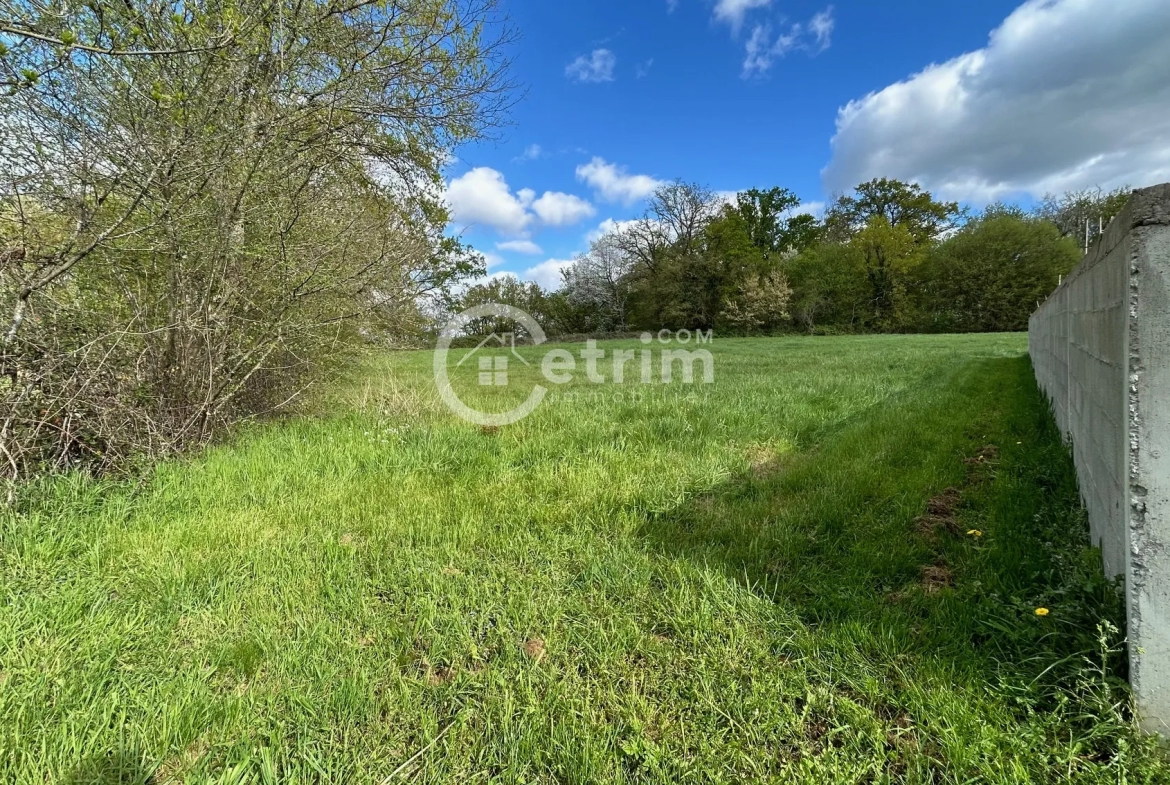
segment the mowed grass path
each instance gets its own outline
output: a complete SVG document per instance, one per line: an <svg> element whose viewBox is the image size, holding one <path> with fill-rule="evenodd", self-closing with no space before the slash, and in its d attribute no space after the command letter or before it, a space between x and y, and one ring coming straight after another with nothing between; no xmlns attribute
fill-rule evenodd
<svg viewBox="0 0 1170 785"><path fill-rule="evenodd" d="M725 339L715 341L716 384L658 389L643 398L552 400L520 424L492 432L461 422L437 403L428 352L376 357L362 377L332 397L322 416L256 428L189 461L161 465L140 485L67 478L46 484L19 511L0 514L0 782L38 782L1122 782L1167 781L1161 757L1132 732L1125 705L1120 637L1098 622L1121 623L1116 589L1102 579L1086 535L1069 460L1033 383L1022 336Z"/></svg>

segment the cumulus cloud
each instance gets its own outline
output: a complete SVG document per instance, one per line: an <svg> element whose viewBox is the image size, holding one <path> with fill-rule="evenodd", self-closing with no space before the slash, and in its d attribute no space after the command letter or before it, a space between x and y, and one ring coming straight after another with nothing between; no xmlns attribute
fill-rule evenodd
<svg viewBox="0 0 1170 785"><path fill-rule="evenodd" d="M913 180L949 198L982 203L1023 193L1035 195L1094 186L1145 185L1170 179L1170 4L1163 0L1027 0L991 34L987 47L929 67L908 79L850 103L839 111L832 158L821 174L827 191L842 191L878 175Z"/></svg>
<svg viewBox="0 0 1170 785"><path fill-rule="evenodd" d="M477 167L450 182L445 193L445 198L455 220L465 225L484 225L492 227L506 234L517 235L522 233L533 219L527 208L535 198L535 193L527 188L513 195L502 173L487 167Z"/></svg>
<svg viewBox="0 0 1170 785"><path fill-rule="evenodd" d="M630 205L648 196L664 183L647 175L632 175L627 172L626 168L610 163L599 157L594 157L589 163L578 166L575 173L579 180L589 185L605 200Z"/></svg>
<svg viewBox="0 0 1170 785"><path fill-rule="evenodd" d="M772 26L767 23L755 25L746 45L743 72L744 78L763 75L770 70L775 60L797 49L807 52L812 57L830 47L835 22L832 5L817 14L807 24L795 23L786 27L774 38Z"/></svg>
<svg viewBox="0 0 1170 785"><path fill-rule="evenodd" d="M769 6L772 0L718 0L714 10L714 15L717 20L729 24L734 31L738 31L742 26L749 11Z"/></svg>
<svg viewBox="0 0 1170 785"><path fill-rule="evenodd" d="M591 244L605 236L623 231L638 222L632 220L622 221L618 221L612 218L607 218L594 229L590 231L586 234L586 241Z"/></svg>
<svg viewBox="0 0 1170 785"><path fill-rule="evenodd" d="M498 250L518 253L530 255L538 255L543 253L542 248L531 240L523 239L497 243L496 246ZM489 267L493 265L489 261Z"/></svg>
<svg viewBox="0 0 1170 785"><path fill-rule="evenodd" d="M809 202L804 202L792 210L794 215L811 215L819 219L823 217L827 206L825 202L821 201L813 201Z"/></svg>
<svg viewBox="0 0 1170 785"><path fill-rule="evenodd" d="M503 234L520 238L513 243L500 243L500 248L510 245L529 248L535 246L522 244L527 240L528 229L537 220L548 226L570 226L594 215L596 211L591 203L577 196L558 192L546 192L538 198L533 190L525 188L513 193L507 183L502 173L487 167L478 167L449 182L444 196L456 222L469 226L477 225L492 227Z"/></svg>
<svg viewBox="0 0 1170 785"><path fill-rule="evenodd" d="M543 288L549 290L555 290L560 288L562 283L561 271L573 264L573 260L567 260L549 259L526 270L522 276L527 280L534 281Z"/></svg>
<svg viewBox="0 0 1170 785"><path fill-rule="evenodd" d="M565 72L566 76L577 82L604 82L613 81L616 58L614 54L607 49L596 49L588 56L581 55L566 67Z"/></svg>
<svg viewBox="0 0 1170 785"><path fill-rule="evenodd" d="M532 203L532 208L543 223L549 226L570 226L594 215L596 211L592 204L578 196L557 192L547 192Z"/></svg>

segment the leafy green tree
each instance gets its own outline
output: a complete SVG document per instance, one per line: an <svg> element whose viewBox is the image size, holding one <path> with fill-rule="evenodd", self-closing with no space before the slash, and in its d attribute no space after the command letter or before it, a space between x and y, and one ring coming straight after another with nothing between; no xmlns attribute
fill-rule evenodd
<svg viewBox="0 0 1170 785"><path fill-rule="evenodd" d="M548 294L535 282L522 281L510 274L496 277L484 283L470 287L458 301L457 310L461 311L482 305L495 304L515 307L534 317L543 329L549 329L553 321L549 309ZM511 320L495 317L474 320L468 327L467 332L474 335L486 335L491 333L511 332L517 330L517 325Z"/></svg>
<svg viewBox="0 0 1170 785"><path fill-rule="evenodd" d="M650 198L648 208L643 218L626 227L614 237L617 247L629 262L630 300L630 323L642 329L657 329L663 327L711 327L717 315L725 281L724 261L710 252L709 227L722 213L720 201L712 191L699 185L677 181L660 187Z"/></svg>
<svg viewBox="0 0 1170 785"><path fill-rule="evenodd" d="M918 243L910 228L903 224L891 224L884 215L879 214L872 217L864 228L855 234L849 243L859 250L869 288L870 313L868 323L871 328L884 331L898 330L904 326L909 310L906 294L906 276L922 260L924 250Z"/></svg>
<svg viewBox="0 0 1170 785"><path fill-rule="evenodd" d="M752 232L756 227L736 207L725 206L719 212L707 218L695 238L684 244L678 243L670 245L654 275L642 276L636 290L640 325L649 328L665 327L706 329L730 325L723 313L730 303L742 312L745 307L754 314L735 329L764 324L747 324L762 314L761 298L766 288L769 296L780 290L767 281L782 282L782 277L767 278L775 267L753 239ZM772 309L777 313L784 310L784 303Z"/></svg>
<svg viewBox="0 0 1170 785"><path fill-rule="evenodd" d="M922 330L954 332L987 331L1016 331L1026 329L1031 312L1057 287L1061 275L1067 275L1077 263L1080 253L1074 240L1062 236L1058 228L1048 221L1027 216L1021 210L994 205L982 215L932 250L923 264L914 273Z"/></svg>
<svg viewBox="0 0 1170 785"><path fill-rule="evenodd" d="M766 191L751 189L738 194L734 209L743 219L752 242L766 257L787 252L799 252L819 240L820 224L814 216L804 213L793 213L802 201L789 189L776 187Z"/></svg>
<svg viewBox="0 0 1170 785"><path fill-rule="evenodd" d="M855 332L864 329L871 312L871 299L861 249L854 245L837 243L824 243L807 248L801 253L785 261L782 267L792 289L789 309L793 320L797 325L810 332L827 327L846 332Z"/></svg>
<svg viewBox="0 0 1170 785"><path fill-rule="evenodd" d="M799 213L787 219L784 232L786 248L789 252L798 253L807 249L823 241L826 231L824 223L811 214L807 213Z"/></svg>
<svg viewBox="0 0 1170 785"><path fill-rule="evenodd" d="M880 178L857 186L853 195L839 197L826 214L826 229L830 238L836 241L846 241L871 224L874 219L883 219L889 226L904 228L918 245L926 245L938 238L944 232L955 227L963 213L957 202L940 202L918 185L891 179Z"/></svg>
<svg viewBox="0 0 1170 785"><path fill-rule="evenodd" d="M724 277L718 261L700 252L683 253L674 252L664 256L653 274L639 277L634 283L631 301L632 322L638 329L681 328L711 328L719 311L720 296L724 285Z"/></svg>
<svg viewBox="0 0 1170 785"><path fill-rule="evenodd" d="M735 209L745 223L749 237L754 245L766 254L778 252L786 246L783 240L783 215L800 204L800 199L790 190L777 187L766 191L752 189L738 194Z"/></svg>
<svg viewBox="0 0 1170 785"><path fill-rule="evenodd" d="M587 302L573 298L571 288L563 288L547 294L545 306L549 323L542 325L548 335L572 335L605 333L625 330L616 330L594 306Z"/></svg>

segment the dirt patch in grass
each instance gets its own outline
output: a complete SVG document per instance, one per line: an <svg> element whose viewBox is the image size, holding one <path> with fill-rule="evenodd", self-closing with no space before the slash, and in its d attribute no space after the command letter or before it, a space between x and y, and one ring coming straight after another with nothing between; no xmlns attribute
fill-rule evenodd
<svg viewBox="0 0 1170 785"><path fill-rule="evenodd" d="M457 674L455 667L445 666L439 666L435 667L428 667L426 677L427 685L434 686L439 686L453 682Z"/></svg>
<svg viewBox="0 0 1170 785"><path fill-rule="evenodd" d="M696 498L694 504L695 508L705 513L710 513L716 508L716 500L712 495L706 494Z"/></svg>
<svg viewBox="0 0 1170 785"><path fill-rule="evenodd" d="M180 753L163 761L155 771L149 781L161 785L184 782L188 773L192 771L207 754L210 748L202 737L194 741Z"/></svg>
<svg viewBox="0 0 1170 785"><path fill-rule="evenodd" d="M901 755L912 755L918 752L920 748L920 744L915 724L911 716L905 712L891 712L880 711L875 712L886 727L886 750L895 756L894 767L900 767L904 769L904 763L901 759Z"/></svg>
<svg viewBox="0 0 1170 785"><path fill-rule="evenodd" d="M927 510L928 514L942 517L951 516L957 508L962 500L962 495L960 490L952 487L947 489L941 494L931 499L928 503Z"/></svg>
<svg viewBox="0 0 1170 785"><path fill-rule="evenodd" d="M747 449L745 456L748 461L752 476L756 479L765 479L780 472L783 468L782 454L773 447L768 445L753 445Z"/></svg>
<svg viewBox="0 0 1170 785"><path fill-rule="evenodd" d="M823 754L828 748L841 749L844 745L844 741L834 722L830 716L815 711L806 721L804 727L804 735L813 756L817 757Z"/></svg>
<svg viewBox="0 0 1170 785"><path fill-rule="evenodd" d="M897 590L887 594L885 597L885 603L892 605L898 605L906 601L909 596L907 592L903 590Z"/></svg>
<svg viewBox="0 0 1170 785"><path fill-rule="evenodd" d="M934 595L946 588L954 587L954 579L953 574L949 568L941 564L935 564L922 567L922 587L927 594Z"/></svg>
<svg viewBox="0 0 1170 785"><path fill-rule="evenodd" d="M944 531L952 535L960 535L963 530L957 519L957 513L963 502L965 490L988 481L992 478L999 459L999 448L990 444L983 447L974 455L963 460L968 475L962 488L950 487L928 500L925 513L914 520L916 532L932 541L936 541L939 534Z"/></svg>
<svg viewBox="0 0 1170 785"><path fill-rule="evenodd" d="M968 467L968 484L979 484L989 481L994 475L995 469L999 462L1000 453L996 445L989 444L983 447L973 456L964 460L964 464Z"/></svg>
<svg viewBox="0 0 1170 785"><path fill-rule="evenodd" d="M962 493L959 489L951 487L947 489L942 493L930 499L927 504L927 512L915 520L917 533L934 537L940 530L945 530L956 535L961 530L954 514L962 501Z"/></svg>
<svg viewBox="0 0 1170 785"><path fill-rule="evenodd" d="M539 638L532 638L525 642L523 646L524 653L531 659L538 664L543 660L546 655L546 646L544 641Z"/></svg>

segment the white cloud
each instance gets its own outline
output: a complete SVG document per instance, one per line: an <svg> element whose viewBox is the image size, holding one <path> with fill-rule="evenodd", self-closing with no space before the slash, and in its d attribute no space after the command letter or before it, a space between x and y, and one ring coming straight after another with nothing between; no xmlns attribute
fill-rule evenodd
<svg viewBox="0 0 1170 785"><path fill-rule="evenodd" d="M753 74L766 72L771 67L774 56L771 40L771 25L756 25L746 45L746 53L743 68L743 75L748 76Z"/></svg>
<svg viewBox="0 0 1170 785"><path fill-rule="evenodd" d="M599 157L594 157L589 163L578 166L576 170L577 179L591 186L606 200L612 202L619 202L630 205L648 196L664 183L647 175L630 175L624 167L609 163Z"/></svg>
<svg viewBox="0 0 1170 785"><path fill-rule="evenodd" d="M578 57L566 67L565 72L566 76L578 82L604 82L613 81L613 75L616 64L616 57L612 52L606 49L596 49L587 57L583 55Z"/></svg>
<svg viewBox="0 0 1170 785"><path fill-rule="evenodd" d="M497 250L512 252L530 255L538 255L543 253L542 248L533 241L525 239L496 243ZM492 266L489 262L489 267Z"/></svg>
<svg viewBox="0 0 1170 785"><path fill-rule="evenodd" d="M532 208L544 224L551 226L568 226L578 223L586 218L592 217L596 212L592 204L577 196L558 192L547 192L532 203Z"/></svg>
<svg viewBox="0 0 1170 785"><path fill-rule="evenodd" d="M813 57L829 47L834 26L833 7L829 6L817 14L806 24L795 23L789 26L773 40L771 24L756 24L746 45L743 69L744 78L766 74L772 66L776 58L782 57L796 49L803 50Z"/></svg>
<svg viewBox="0 0 1170 785"><path fill-rule="evenodd" d="M1022 193L1036 195L1092 186L1145 185L1170 179L1170 3L1162 0L1030 0L1018 8L991 35L987 47L930 67L906 80L852 102L839 111L831 161L822 173L826 191L842 191L878 175L913 180L947 197L981 203Z"/></svg>
<svg viewBox="0 0 1170 785"><path fill-rule="evenodd" d="M526 270L523 275L524 279L536 282L543 288L549 290L555 290L560 288L562 282L561 271L573 264L573 260L566 260L550 259Z"/></svg>
<svg viewBox="0 0 1170 785"><path fill-rule="evenodd" d="M620 232L635 224L637 222L632 220L624 221L617 221L611 217L602 222L594 229L587 233L586 240L590 244L609 234Z"/></svg>
<svg viewBox="0 0 1170 785"><path fill-rule="evenodd" d="M485 260L486 268L489 270L504 264L506 260L497 254L490 252L481 252L481 254Z"/></svg>
<svg viewBox="0 0 1170 785"><path fill-rule="evenodd" d="M530 223L532 217L527 208L536 196L531 190L525 189L514 195L500 172L486 167L478 167L451 181L448 185L445 196L455 220L465 225L483 225L490 226L506 234L516 235L522 233Z"/></svg>
<svg viewBox="0 0 1170 785"><path fill-rule="evenodd" d="M800 215L804 214L811 215L819 219L823 217L827 204L822 201L812 201L810 202L804 202L792 210L793 215Z"/></svg>
<svg viewBox="0 0 1170 785"><path fill-rule="evenodd" d="M835 20L833 16L833 7L831 6L816 14L808 24L808 29L814 38L818 51L822 51L830 46L832 33L835 27Z"/></svg>
<svg viewBox="0 0 1170 785"><path fill-rule="evenodd" d="M738 31L742 26L748 11L769 6L772 0L718 0L714 10L715 19L728 23L734 31Z"/></svg>
<svg viewBox="0 0 1170 785"><path fill-rule="evenodd" d="M538 198L535 191L525 188L513 194L502 173L490 168L478 167L453 180L448 184L445 195L455 221L468 226L475 225L489 226L506 235L518 237L516 243L501 243L498 247L502 249L509 245L530 248L537 247L528 241L527 230L536 218L548 226L570 226L594 215L596 211L591 203L577 196L558 192L546 192ZM520 252L532 253L531 249Z"/></svg>
<svg viewBox="0 0 1170 785"><path fill-rule="evenodd" d="M654 59L652 58L644 62L637 64L635 71L636 78L641 79L649 75L651 69L654 63Z"/></svg>
<svg viewBox="0 0 1170 785"><path fill-rule="evenodd" d="M721 205L729 205L733 206L737 204L739 191L729 190L720 190L715 192L715 197L720 204Z"/></svg>
<svg viewBox="0 0 1170 785"><path fill-rule="evenodd" d="M519 157L518 156L513 160L517 162L537 160L543 157L545 153L540 144L530 144Z"/></svg>

